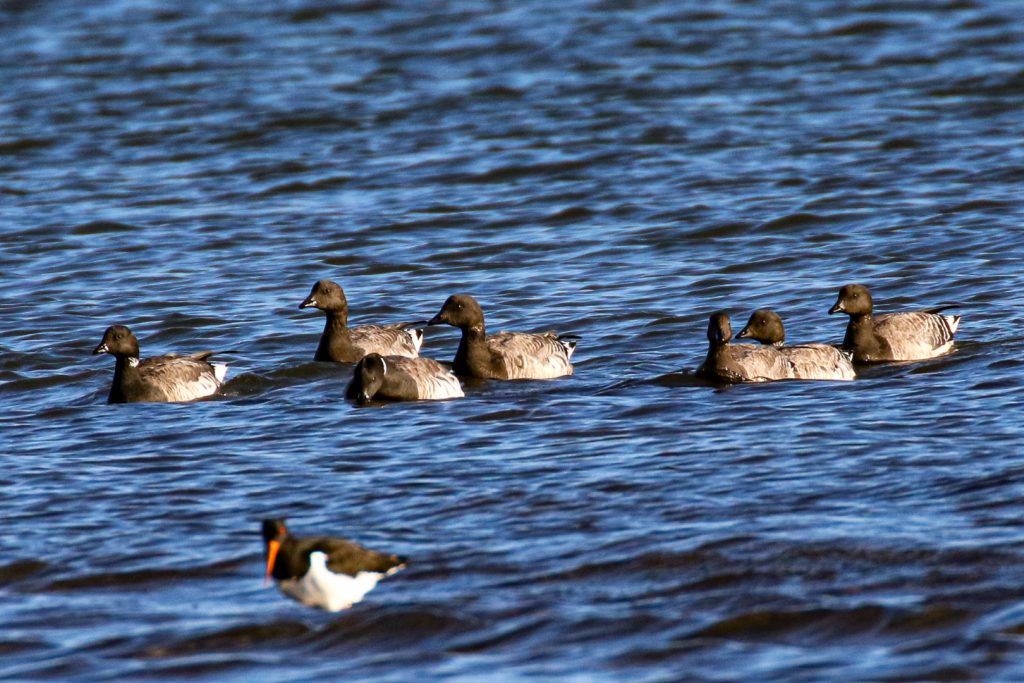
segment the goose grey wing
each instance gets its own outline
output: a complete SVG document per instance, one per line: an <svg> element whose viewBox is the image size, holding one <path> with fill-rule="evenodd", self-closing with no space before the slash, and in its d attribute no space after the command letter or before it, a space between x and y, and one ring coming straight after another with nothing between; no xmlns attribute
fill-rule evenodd
<svg viewBox="0 0 1024 683"><path fill-rule="evenodd" d="M554 333L539 334L508 332L501 332L487 338L487 343L492 355L500 358L505 367L509 379L532 379L553 378L573 374L573 368L570 359L574 345L558 339Z"/></svg>
<svg viewBox="0 0 1024 683"><path fill-rule="evenodd" d="M896 360L912 360L929 358L945 354L952 349L954 336L960 321L960 317L924 312L901 312L880 315L875 318L875 334L887 341Z"/></svg>
<svg viewBox="0 0 1024 683"><path fill-rule="evenodd" d="M394 356L386 359L391 371L402 376L401 380L409 384L414 389L416 397L423 400L435 400L464 397L461 384L451 369L450 364L446 366L432 359L423 357L407 358Z"/></svg>
<svg viewBox="0 0 1024 683"><path fill-rule="evenodd" d="M772 381L795 378L795 373L792 365L779 349L771 346L730 344L726 347L729 361L726 365L728 372L736 377L737 381L754 382Z"/></svg>
<svg viewBox="0 0 1024 683"><path fill-rule="evenodd" d="M148 358L138 365L139 378L142 383L163 393L169 401L189 401L211 395L217 391L221 383L218 375L223 376L214 366L203 360L196 360L187 356L166 355Z"/></svg>
<svg viewBox="0 0 1024 683"><path fill-rule="evenodd" d="M356 347L365 355L371 353L377 353L384 356L416 357L422 340L422 330L407 329L398 325L369 325L349 329L351 344Z"/></svg>
<svg viewBox="0 0 1024 683"><path fill-rule="evenodd" d="M833 346L821 344L800 345L781 347L780 350L792 364L795 378L809 380L839 380L846 381L855 379L855 372L852 360L852 354Z"/></svg>

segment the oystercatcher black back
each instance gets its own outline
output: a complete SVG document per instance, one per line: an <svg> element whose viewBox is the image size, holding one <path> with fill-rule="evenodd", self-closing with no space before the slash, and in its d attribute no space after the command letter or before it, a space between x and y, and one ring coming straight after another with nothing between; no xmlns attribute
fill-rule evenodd
<svg viewBox="0 0 1024 683"><path fill-rule="evenodd" d="M383 578L392 574L406 566L406 559L400 556L373 551L345 539L327 536L303 538L290 535L283 519L265 519L262 523L262 533L265 545L267 579L273 577L284 594L306 605L330 611L339 611L359 602Z"/></svg>

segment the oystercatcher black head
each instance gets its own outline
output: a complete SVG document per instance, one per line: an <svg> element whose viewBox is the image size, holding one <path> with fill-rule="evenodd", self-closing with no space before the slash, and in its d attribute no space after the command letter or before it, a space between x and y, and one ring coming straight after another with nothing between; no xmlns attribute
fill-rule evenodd
<svg viewBox="0 0 1024 683"><path fill-rule="evenodd" d="M277 556L280 551L281 545L288 533L283 519L265 519L262 523L262 533L265 545L266 569L266 577L268 581L273 575Z"/></svg>
<svg viewBox="0 0 1024 683"><path fill-rule="evenodd" d="M330 611L344 609L361 600L380 580L404 567L405 558L369 550L353 542L341 538L329 537L300 538L290 535L283 519L267 519L262 521L262 533L265 544L267 578L273 578L284 594L304 604Z"/></svg>

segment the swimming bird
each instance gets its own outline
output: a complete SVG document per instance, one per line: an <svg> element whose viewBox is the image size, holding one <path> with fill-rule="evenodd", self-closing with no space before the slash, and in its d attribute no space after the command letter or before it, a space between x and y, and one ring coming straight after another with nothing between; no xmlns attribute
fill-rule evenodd
<svg viewBox="0 0 1024 683"><path fill-rule="evenodd" d="M792 363L775 347L744 344L731 344L732 334L731 322L727 313L722 310L711 315L707 331L709 344L706 359L698 370L698 374L717 380L732 382L762 382L796 378Z"/></svg>
<svg viewBox="0 0 1024 683"><path fill-rule="evenodd" d="M405 557L373 551L345 539L325 536L320 537L300 538L290 534L283 519L265 519L262 523L262 533L265 545L266 577L274 579L282 593L306 605L334 612L345 609L358 602L383 578L407 566Z"/></svg>
<svg viewBox="0 0 1024 683"><path fill-rule="evenodd" d="M107 328L99 345L94 349L93 354L111 353L116 359L114 376L107 403L147 402L172 402L189 401L215 394L227 375L227 365L206 361L214 352L210 351L184 356L173 354L151 357L141 361L138 341L128 327L115 325Z"/></svg>
<svg viewBox="0 0 1024 683"><path fill-rule="evenodd" d="M453 362L453 368L456 375L486 379L537 379L554 378L574 374L570 360L577 343L553 332L539 334L510 332L501 332L490 336L486 334L483 311L477 301L470 295L460 294L448 298L437 315L429 321L429 325L447 324L461 329L462 337Z"/></svg>
<svg viewBox="0 0 1024 683"><path fill-rule="evenodd" d="M770 309L760 309L753 312L744 328L737 334L736 338L749 338L778 349L792 365L796 379L813 380L852 380L856 377L851 353L830 345L816 343L788 346L784 345L785 333L782 321L779 315Z"/></svg>
<svg viewBox="0 0 1024 683"><path fill-rule="evenodd" d="M374 353L364 356L354 368L353 377L346 390L346 398L364 403L374 399L399 401L410 400L435 400L464 397L464 393L458 379L452 371L433 359L421 357L407 358L396 356L384 356Z"/></svg>
<svg viewBox="0 0 1024 683"><path fill-rule="evenodd" d="M943 355L952 351L954 335L957 330L961 319L959 315L940 315L939 312L951 306L935 308L917 312L903 312L873 315L873 301L867 287L857 284L849 284L841 288L835 305L829 310L829 314L846 313L850 317L842 347L853 353L853 360L858 363L921 360Z"/></svg>
<svg viewBox="0 0 1024 683"><path fill-rule="evenodd" d="M299 308L315 307L326 312L326 324L313 360L347 363L355 363L368 353L409 357L417 357L423 338L423 329L409 329L401 324L385 325L369 325L353 328L348 327L348 303L342 287L333 281L323 279L314 284L308 297L300 304Z"/></svg>

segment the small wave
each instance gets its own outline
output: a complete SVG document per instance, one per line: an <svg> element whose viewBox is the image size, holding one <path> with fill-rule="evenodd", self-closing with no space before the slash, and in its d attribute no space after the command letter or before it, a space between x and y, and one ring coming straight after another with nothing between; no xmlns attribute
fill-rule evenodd
<svg viewBox="0 0 1024 683"><path fill-rule="evenodd" d="M160 659L205 653L247 650L253 647L286 641L294 641L308 634L311 629L304 624L292 621L280 621L262 624L244 624L183 639L164 645L151 645L136 653L136 657L147 659Z"/></svg>
<svg viewBox="0 0 1024 683"><path fill-rule="evenodd" d="M450 638L452 636L478 630L482 625L477 619L461 614L449 606L441 607L426 606L415 608L374 608L369 605L361 605L342 613L324 629L310 638L310 645L317 651L349 650L355 648L362 650L369 645L376 649L389 650L411 644L422 646L425 641Z"/></svg>
<svg viewBox="0 0 1024 683"><path fill-rule="evenodd" d="M280 184L254 194L255 197L265 197L283 194L292 194L314 192L341 187L347 184L352 178L348 176L334 176L315 181L296 181Z"/></svg>
<svg viewBox="0 0 1024 683"><path fill-rule="evenodd" d="M109 572L62 579L51 582L42 590L49 591L65 591L102 589L114 587L127 587L153 583L176 581L206 577L220 576L241 565L241 561L232 560L205 565L190 566L186 568L144 569L122 572Z"/></svg>
<svg viewBox="0 0 1024 683"><path fill-rule="evenodd" d="M920 148L922 145L918 140L912 137L893 137L885 140L879 145L879 149L889 151Z"/></svg>
<svg viewBox="0 0 1024 683"><path fill-rule="evenodd" d="M780 610L756 611L725 618L692 632L688 638L723 638L737 640L772 640L798 636L801 642L812 640L831 640L868 633L897 637L961 625L972 616L965 610L940 604L925 607L919 610L906 610L874 605L867 605L846 609L818 608L792 611Z"/></svg>
<svg viewBox="0 0 1024 683"><path fill-rule="evenodd" d="M49 138L22 138L6 142L0 142L0 155L17 155L26 152L48 148L56 144L56 140Z"/></svg>
<svg viewBox="0 0 1024 683"><path fill-rule="evenodd" d="M904 31L914 26L911 24L881 20L862 20L842 25L828 31L826 35L835 36L859 36L877 34L893 31Z"/></svg>
<svg viewBox="0 0 1024 683"><path fill-rule="evenodd" d="M792 228L802 228L811 225L821 224L825 222L825 217L816 214L803 212L798 212L771 220L761 224L758 228L768 231L783 231Z"/></svg>
<svg viewBox="0 0 1024 683"><path fill-rule="evenodd" d="M0 568L0 586L5 586L19 582L37 575L45 571L49 566L46 562L35 560L17 560L1 567Z"/></svg>
<svg viewBox="0 0 1024 683"><path fill-rule="evenodd" d="M583 221L591 218L595 215L593 211L585 207L574 206L566 208L549 215L545 217L544 221L550 223L565 224Z"/></svg>
<svg viewBox="0 0 1024 683"><path fill-rule="evenodd" d="M141 230L140 227L115 221L97 220L72 227L71 233L77 235L90 235L110 233L136 232Z"/></svg>
<svg viewBox="0 0 1024 683"><path fill-rule="evenodd" d="M464 176L460 179L464 182L485 184L507 182L533 176L569 177L572 173L586 168L596 161L592 160L569 160L557 162L544 162L526 165L510 165L502 166L474 175Z"/></svg>

